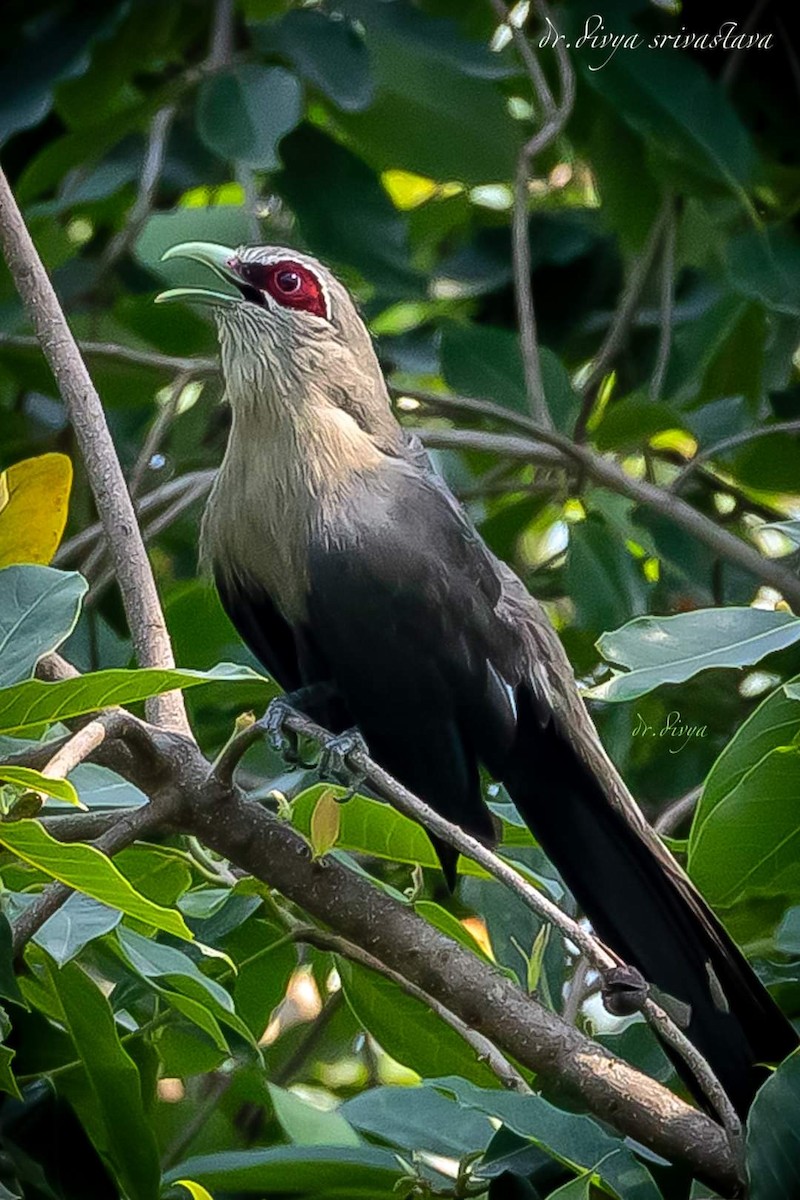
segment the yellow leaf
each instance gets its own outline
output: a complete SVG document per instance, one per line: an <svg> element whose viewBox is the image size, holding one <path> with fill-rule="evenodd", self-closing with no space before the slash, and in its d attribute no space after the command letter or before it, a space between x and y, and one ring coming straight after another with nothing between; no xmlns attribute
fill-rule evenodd
<svg viewBox="0 0 800 1200"><path fill-rule="evenodd" d="M185 1188L191 1195L193 1200L213 1200L213 1198L207 1190L201 1185L193 1181L185 1179L176 1180L176 1184Z"/></svg>
<svg viewBox="0 0 800 1200"><path fill-rule="evenodd" d="M24 563L47 565L57 550L66 523L73 468L69 458L59 453L48 453L16 463L0 474L0 568L10 565Z"/></svg>
<svg viewBox="0 0 800 1200"><path fill-rule="evenodd" d="M340 805L332 789L327 789L319 798L312 813L310 823L310 840L314 858L321 858L335 845L339 835L340 827Z"/></svg>

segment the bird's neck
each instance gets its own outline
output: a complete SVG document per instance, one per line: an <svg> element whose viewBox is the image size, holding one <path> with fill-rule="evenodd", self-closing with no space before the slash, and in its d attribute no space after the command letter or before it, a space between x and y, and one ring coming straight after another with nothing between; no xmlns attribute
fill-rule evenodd
<svg viewBox="0 0 800 1200"><path fill-rule="evenodd" d="M305 395L295 405L234 405L232 426L224 459L203 522L201 545L203 556L217 572L252 580L265 590L289 619L301 618L306 604L308 547L313 537L332 520L354 477L376 469L386 457L351 415L329 403L324 396Z"/></svg>

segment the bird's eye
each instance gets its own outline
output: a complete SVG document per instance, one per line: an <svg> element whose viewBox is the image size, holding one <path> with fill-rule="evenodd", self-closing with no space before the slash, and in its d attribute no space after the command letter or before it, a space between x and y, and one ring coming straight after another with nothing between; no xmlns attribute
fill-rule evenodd
<svg viewBox="0 0 800 1200"><path fill-rule="evenodd" d="M297 293L302 288L302 279L297 271L289 269L284 269L277 272L275 276L275 281L278 288L285 294L290 295Z"/></svg>

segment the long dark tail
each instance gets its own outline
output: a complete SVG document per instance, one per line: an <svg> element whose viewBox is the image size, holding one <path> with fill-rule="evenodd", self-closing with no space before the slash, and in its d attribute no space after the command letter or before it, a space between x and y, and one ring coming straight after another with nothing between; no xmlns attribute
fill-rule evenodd
<svg viewBox="0 0 800 1200"><path fill-rule="evenodd" d="M691 882L666 856L664 860L612 805L591 773L552 721L544 728L530 696L520 688L518 738L502 779L524 820L559 871L600 938L658 988L691 1007L687 1034L709 1063L742 1117L767 1073L760 1064L778 1062L798 1046L798 1036Z"/></svg>

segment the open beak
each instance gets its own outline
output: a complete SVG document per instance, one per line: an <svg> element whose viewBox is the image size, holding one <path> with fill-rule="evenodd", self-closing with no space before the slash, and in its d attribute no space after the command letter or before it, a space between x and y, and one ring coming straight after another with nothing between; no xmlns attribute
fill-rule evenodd
<svg viewBox="0 0 800 1200"><path fill-rule="evenodd" d="M167 303L180 300L187 300L215 306L237 304L245 298L245 281L237 270L238 260L234 250L213 243L201 242L185 242L173 246L162 255L162 261L177 258L184 258L206 265L223 280L238 290L234 293L199 287L180 287L167 290L156 296L155 303Z"/></svg>

